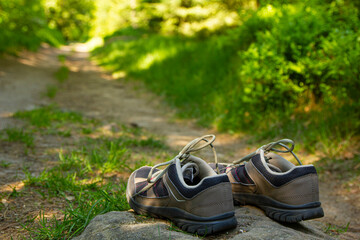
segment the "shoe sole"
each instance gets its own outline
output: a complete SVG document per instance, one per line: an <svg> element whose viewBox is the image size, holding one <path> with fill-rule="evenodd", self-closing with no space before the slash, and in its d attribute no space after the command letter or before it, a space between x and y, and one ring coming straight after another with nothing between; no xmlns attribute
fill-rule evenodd
<svg viewBox="0 0 360 240"><path fill-rule="evenodd" d="M219 232L236 227L237 223L234 212L225 213L220 215L208 218L195 216L181 209L172 207L161 207L147 206L137 203L133 198L129 198L129 203L130 207L138 214L147 215L157 218L165 218L171 220L177 226L182 230L188 232L202 236Z"/></svg>
<svg viewBox="0 0 360 240"><path fill-rule="evenodd" d="M324 213L320 202L313 202L302 205L290 205L279 202L273 199L263 195L259 195L239 193L233 193L234 200L235 204L241 205L245 205L247 204L256 206L262 209L268 217L277 221L281 222L290 223L294 223L299 222L303 220L307 220L316 218L320 218L324 216Z"/></svg>

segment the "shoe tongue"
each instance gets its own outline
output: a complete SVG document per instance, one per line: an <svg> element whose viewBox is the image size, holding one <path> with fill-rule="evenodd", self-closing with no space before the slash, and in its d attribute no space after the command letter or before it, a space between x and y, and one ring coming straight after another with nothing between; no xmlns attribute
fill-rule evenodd
<svg viewBox="0 0 360 240"><path fill-rule="evenodd" d="M282 172L281 169L280 169L277 167L269 163L267 163L268 166L272 171L281 173Z"/></svg>
<svg viewBox="0 0 360 240"><path fill-rule="evenodd" d="M194 179L194 175L195 171L196 171L194 167L189 167L185 169L183 173L183 177L186 184L191 185L193 184Z"/></svg>
<svg viewBox="0 0 360 240"><path fill-rule="evenodd" d="M264 156L265 161L267 165L272 171L281 173L282 172L281 169L274 165L270 163L269 162L269 158L266 156Z"/></svg>
<svg viewBox="0 0 360 240"><path fill-rule="evenodd" d="M295 165L282 157L274 153L269 153L264 156L265 160L269 167L270 168L274 171L282 172L286 172L295 167Z"/></svg>

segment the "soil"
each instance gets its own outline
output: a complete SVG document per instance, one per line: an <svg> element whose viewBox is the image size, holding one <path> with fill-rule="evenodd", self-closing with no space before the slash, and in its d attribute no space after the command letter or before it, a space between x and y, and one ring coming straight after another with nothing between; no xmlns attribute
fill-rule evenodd
<svg viewBox="0 0 360 240"><path fill-rule="evenodd" d="M179 150L189 141L196 137L211 133L216 134L217 138L215 144L220 162L230 162L256 149L256 144L247 144L248 137L243 135L232 135L218 132L214 129L208 129L197 126L193 120L184 120L178 119L175 110L166 105L161 98L152 94L139 82L122 79L115 79L88 59L89 53L84 45L78 45L68 46L57 49L44 45L36 52L22 52L18 57L6 56L0 59L0 130L8 127L21 126L22 122L11 118L12 114L19 110L31 109L54 102L62 108L77 111L87 116L108 121L119 121L130 126L143 128L163 138L172 149ZM38 193L29 191L19 192L23 187L22 181L25 176L22 169L26 167L30 173L36 174L54 164L55 158L44 157L43 150L24 155L15 144L10 144L0 141L0 159L12 164L6 168L0 167L0 194L8 196L12 194L20 194L17 198L2 197L1 201L5 208L0 214L0 239L16 238L21 233L25 233L20 224L38 215L40 210L45 211L49 215L54 214L58 216L61 208L65 203L58 200L46 201ZM359 192L342 189L342 182L329 174L320 178L320 195L325 214L324 218L317 220L323 223L344 226L350 222L348 231L339 236L344 239L351 239L360 238L360 219ZM69 67L70 72L68 80L61 84L55 98L51 100L44 96L47 86L58 84L53 74L61 67L58 57L61 54L67 56L65 64ZM53 137L48 137L41 139L36 139L36 148L41 149L57 148L62 145L67 144L71 146L71 142L64 143ZM316 161L318 157L301 154L309 159L306 163ZM208 161L212 161L212 152L203 153Z"/></svg>

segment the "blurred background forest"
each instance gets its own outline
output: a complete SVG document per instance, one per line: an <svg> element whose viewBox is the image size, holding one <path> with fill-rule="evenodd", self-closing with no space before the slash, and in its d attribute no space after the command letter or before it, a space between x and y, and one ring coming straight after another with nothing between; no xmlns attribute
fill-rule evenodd
<svg viewBox="0 0 360 240"><path fill-rule="evenodd" d="M220 130L250 134L255 140L287 137L299 140L309 152L319 151L332 158L342 156L350 149L354 154L359 147L360 125L360 20L360 2L347 0L325 0L303 1L279 0L275 1L259 0L226 0L220 1L190 0L0 0L0 53L13 54L23 49L35 50L44 42L54 46L75 42L84 42L102 39L102 45L94 49L92 55L95 60L119 78L137 79L144 82L152 90L163 97L171 105L179 109L179 116L197 118L199 123L206 126L215 126Z"/></svg>

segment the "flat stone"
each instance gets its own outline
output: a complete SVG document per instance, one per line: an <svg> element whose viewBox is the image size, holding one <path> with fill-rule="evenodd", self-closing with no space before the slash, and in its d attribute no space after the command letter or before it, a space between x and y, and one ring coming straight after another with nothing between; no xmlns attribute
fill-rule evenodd
<svg viewBox="0 0 360 240"><path fill-rule="evenodd" d="M323 232L324 226L319 222L313 220L303 221L299 223L280 223L273 220L269 218L265 215L263 211L255 207L249 206L245 206L243 207L236 207L236 215L238 223L237 232L231 239L248 239L246 240L255 239L290 239L294 240L315 239L331 239L331 237Z"/></svg>
<svg viewBox="0 0 360 240"><path fill-rule="evenodd" d="M224 232L209 236L210 239L239 239L243 240L262 239L290 239L294 240L315 239L331 239L331 237L323 232L324 226L320 222L312 220L291 224L285 224L276 222L265 216L264 212L257 208L248 206L236 207L236 215L238 223L237 228ZM76 240L125 239L199 239L198 237L178 230L174 230L170 227L169 222L159 219L145 220L136 220L134 212L111 212L101 215L96 216L90 223L81 235L75 238Z"/></svg>
<svg viewBox="0 0 360 240"><path fill-rule="evenodd" d="M128 212L114 212L116 211L96 216L90 223L86 228L82 234L74 239L77 240L91 240L130 239L198 239L190 234L174 231L169 230L170 227L161 220L155 220L150 222L146 222L136 221L134 213Z"/></svg>

